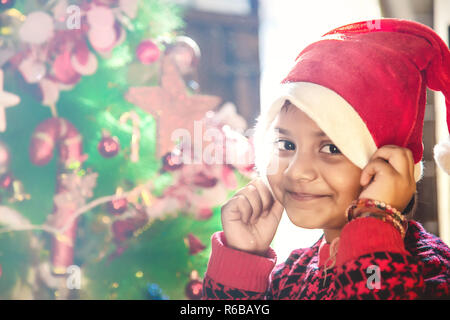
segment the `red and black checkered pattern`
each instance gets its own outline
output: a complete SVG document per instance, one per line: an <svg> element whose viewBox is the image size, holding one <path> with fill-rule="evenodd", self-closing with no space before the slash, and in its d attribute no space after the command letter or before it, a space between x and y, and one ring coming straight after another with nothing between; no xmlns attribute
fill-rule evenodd
<svg viewBox="0 0 450 320"><path fill-rule="evenodd" d="M345 299L423 299L450 298L450 249L437 237L427 232L418 222L410 221L405 239L405 248L411 255L387 252L376 252L363 255L340 266L328 270L325 280L323 267L318 268L318 251L322 237L310 248L294 250L285 262L276 266L269 277L270 284L267 292L252 292L229 287L216 282L206 275L204 280L203 291L203 299L237 299L241 300L254 299L260 300L285 299L305 299L312 300ZM379 269L375 273L373 266Z"/></svg>

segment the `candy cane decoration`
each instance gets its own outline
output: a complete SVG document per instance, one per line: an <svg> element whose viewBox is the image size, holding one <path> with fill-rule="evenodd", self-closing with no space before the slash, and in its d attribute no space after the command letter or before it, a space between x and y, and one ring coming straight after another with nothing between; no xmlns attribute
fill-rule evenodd
<svg viewBox="0 0 450 320"><path fill-rule="evenodd" d="M133 128L132 132L131 149L131 161L136 163L139 159L139 153L140 131L140 118L137 113L133 111L129 111L122 114L119 120L121 124L125 124L128 120L132 120L132 124Z"/></svg>
<svg viewBox="0 0 450 320"><path fill-rule="evenodd" d="M78 131L68 120L60 118L49 118L39 124L33 133L29 151L30 159L33 164L41 166L46 164L52 159L54 150L57 145L59 154L59 163L65 167L69 164L77 161L82 163L87 157L83 155L82 144L82 138ZM58 208L54 202L54 212L53 219L54 227L58 229L64 228L62 233L52 238L52 256L53 272L57 274L65 274L67 267L73 264L74 245L76 234L77 224L77 220L72 221L71 225L67 226L72 216L78 208L71 205ZM62 185L60 175L58 175L56 190L57 195L66 191Z"/></svg>

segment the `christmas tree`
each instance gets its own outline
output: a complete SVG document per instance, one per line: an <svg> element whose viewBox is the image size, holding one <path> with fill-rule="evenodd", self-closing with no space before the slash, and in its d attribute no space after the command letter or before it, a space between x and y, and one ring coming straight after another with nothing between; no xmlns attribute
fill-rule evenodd
<svg viewBox="0 0 450 320"><path fill-rule="evenodd" d="M212 233L220 229L220 205L253 177L253 157L251 140L247 139L246 124L233 105L213 96L202 94L190 80L200 60L200 50L193 40L183 35L182 9L161 0L82 0L78 1L60 0L10 0L0 4L0 253L0 299L198 299L201 295L201 278L206 270Z"/></svg>

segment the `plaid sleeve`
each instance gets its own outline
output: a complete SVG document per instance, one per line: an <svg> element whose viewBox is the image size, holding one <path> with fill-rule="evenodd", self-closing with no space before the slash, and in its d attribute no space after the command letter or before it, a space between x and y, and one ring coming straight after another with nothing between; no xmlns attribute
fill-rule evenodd
<svg viewBox="0 0 450 320"><path fill-rule="evenodd" d="M229 248L226 245L226 241L223 232L217 232L212 237L212 251L207 271L204 278L203 285L203 295L202 300L214 299L235 300L268 300L279 299L281 290L289 272L294 263L302 253L302 249L294 250L290 255L285 262L276 265L276 253L270 248L265 258Z"/></svg>
<svg viewBox="0 0 450 320"><path fill-rule="evenodd" d="M335 299L416 299L422 297L425 286L423 274L423 263L413 256L406 250L399 232L389 223L368 217L352 221L345 226L341 233L336 263L337 267L334 282L336 289Z"/></svg>

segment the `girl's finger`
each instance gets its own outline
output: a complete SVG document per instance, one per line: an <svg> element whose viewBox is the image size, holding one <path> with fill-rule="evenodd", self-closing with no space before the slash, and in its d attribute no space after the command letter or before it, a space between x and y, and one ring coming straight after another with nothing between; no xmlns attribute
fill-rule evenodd
<svg viewBox="0 0 450 320"><path fill-rule="evenodd" d="M393 145L385 145L377 150L371 157L370 161L379 158L385 159L398 173L404 175L408 175L413 174L413 168L411 168L411 159L408 155L407 151L403 148Z"/></svg>
<svg viewBox="0 0 450 320"><path fill-rule="evenodd" d="M240 191L239 190L239 194L243 194L248 200L252 208L252 211L251 216L248 221L247 219L245 223L254 222L256 218L260 215L263 206L262 201L257 188L251 183L250 183Z"/></svg>
<svg viewBox="0 0 450 320"><path fill-rule="evenodd" d="M262 213L264 213L264 215L267 215L272 205L274 200L272 195L269 189L268 188L261 179L256 179L253 183L258 190L262 201Z"/></svg>
<svg viewBox="0 0 450 320"><path fill-rule="evenodd" d="M242 222L247 223L248 223L253 211L252 207L246 196L242 194L237 194L233 197L235 201L231 202L233 206L237 206L235 207L240 214L239 218ZM224 206L223 209L225 209Z"/></svg>
<svg viewBox="0 0 450 320"><path fill-rule="evenodd" d="M368 165L364 168L361 174L360 182L363 187L369 184L373 177L377 175L390 174L394 174L396 173L395 169L384 160L380 158L376 158L376 159L370 161Z"/></svg>

